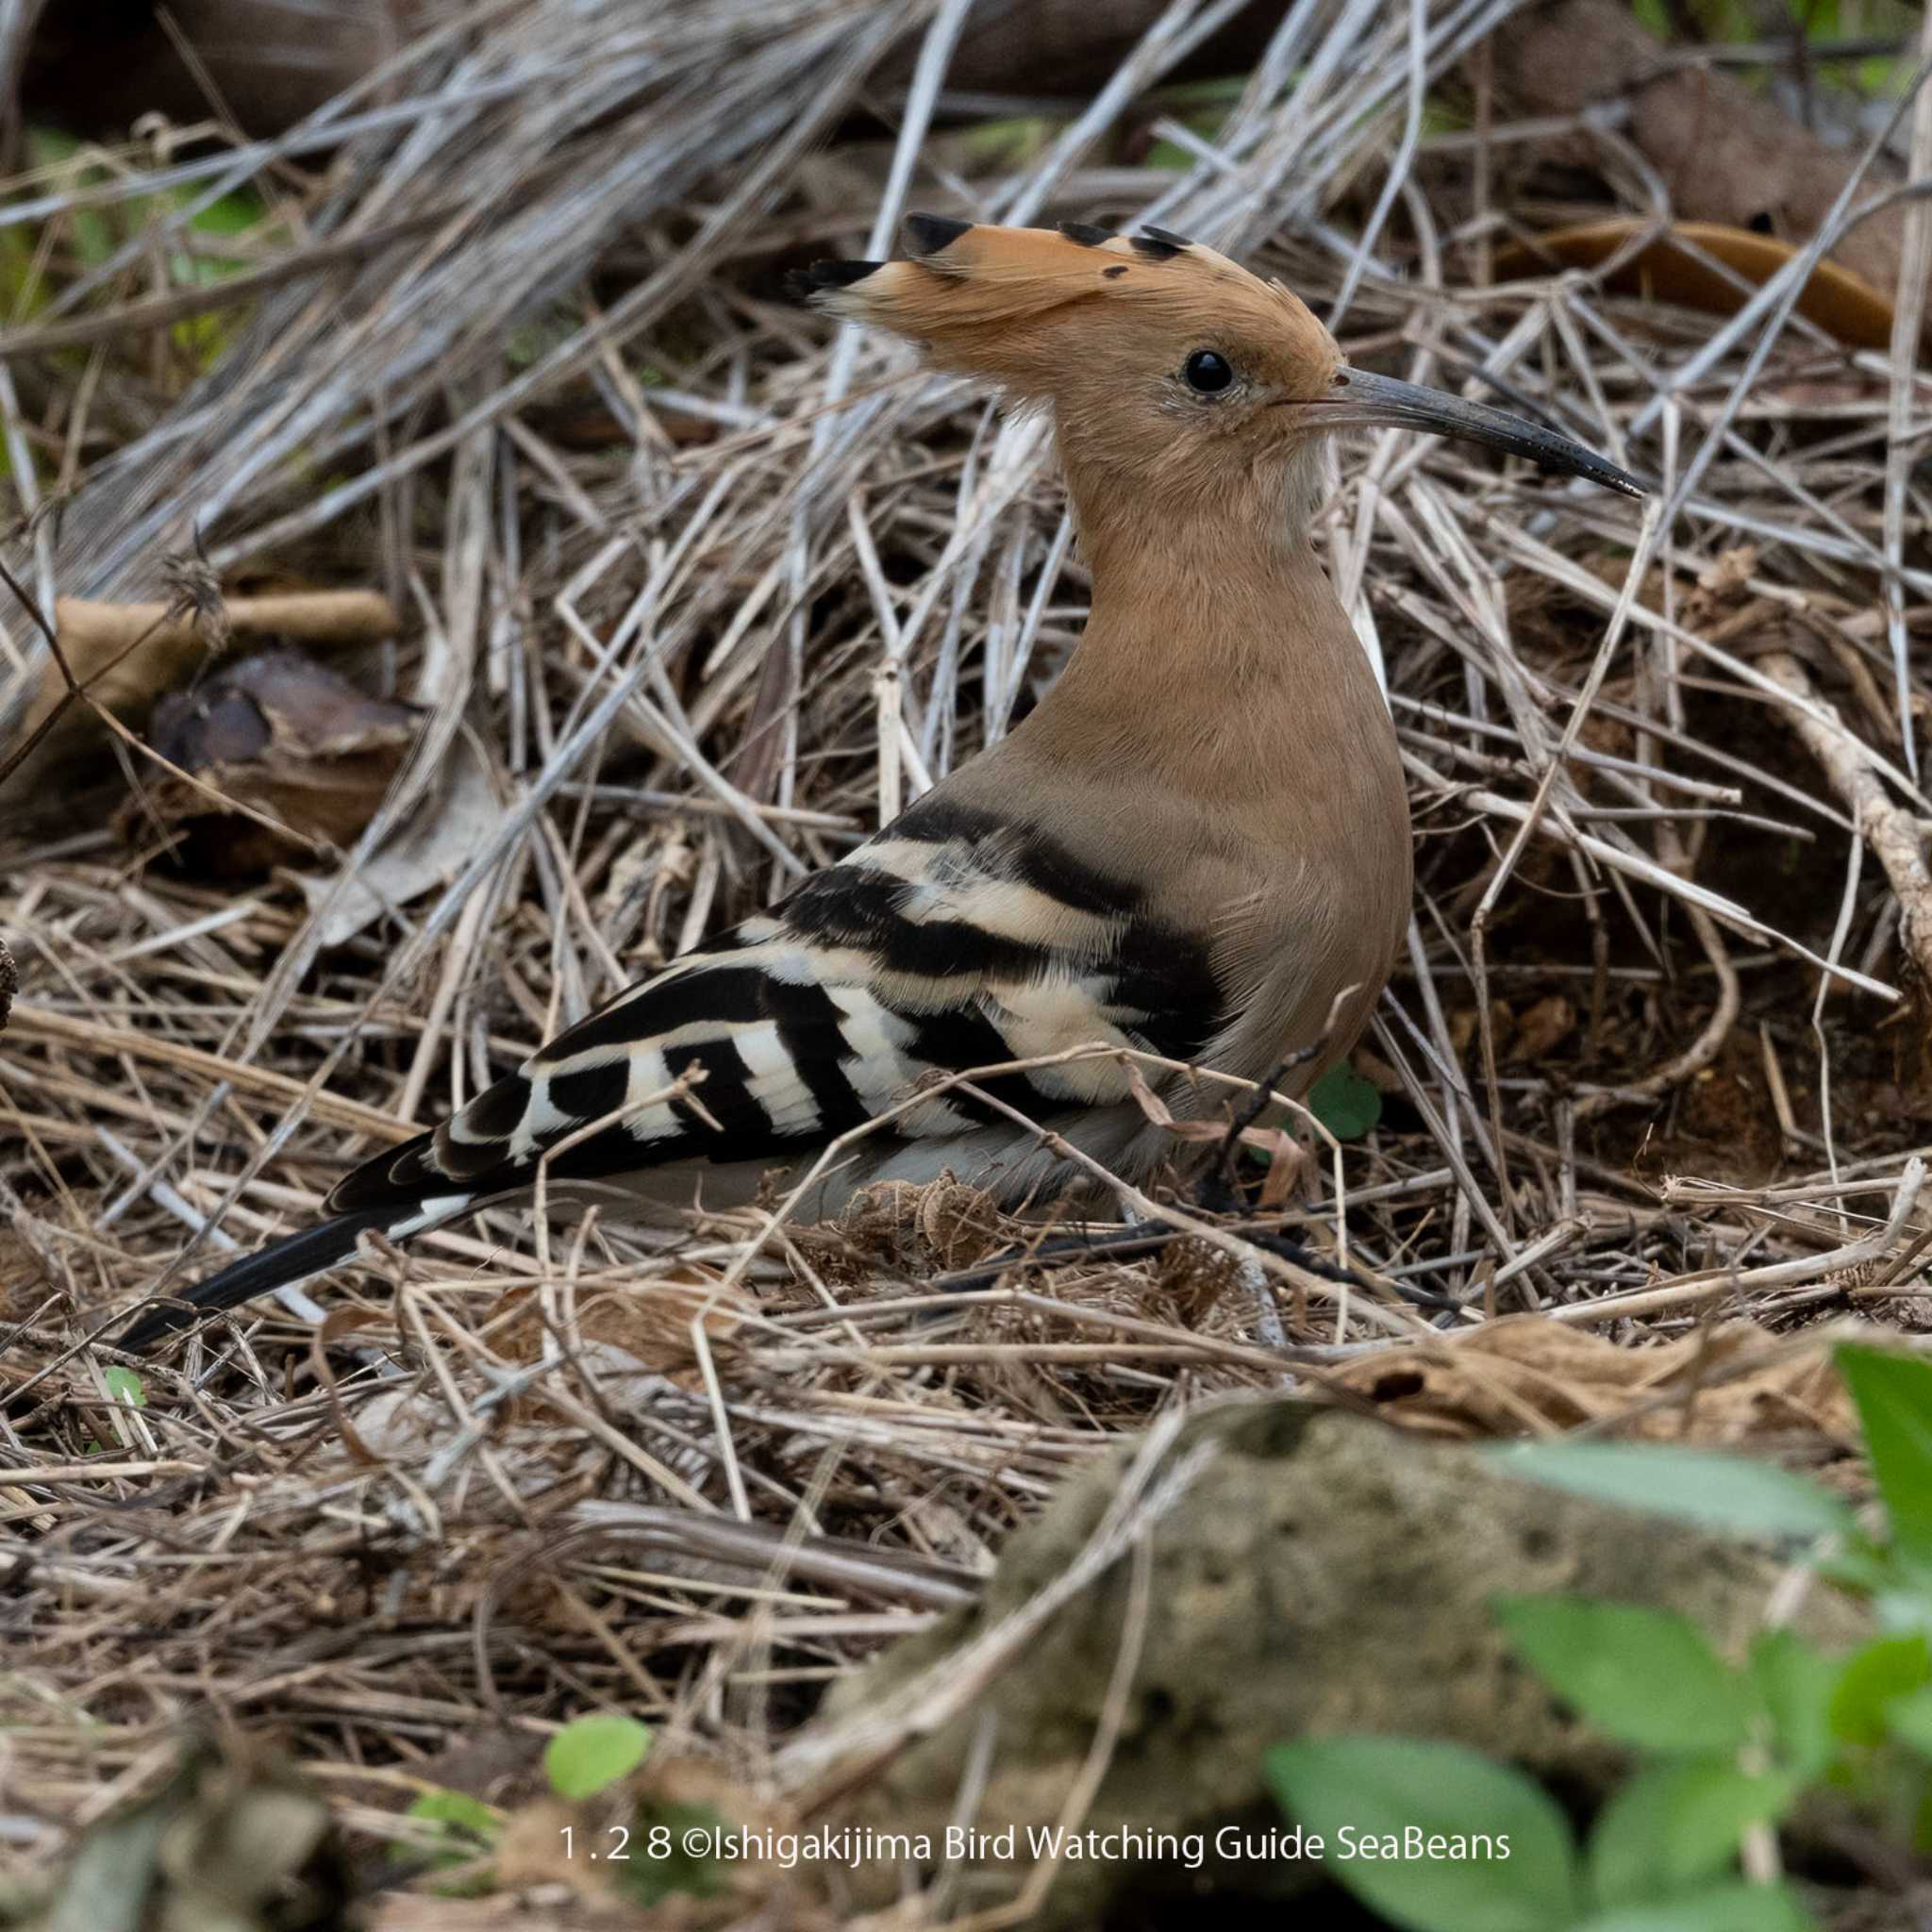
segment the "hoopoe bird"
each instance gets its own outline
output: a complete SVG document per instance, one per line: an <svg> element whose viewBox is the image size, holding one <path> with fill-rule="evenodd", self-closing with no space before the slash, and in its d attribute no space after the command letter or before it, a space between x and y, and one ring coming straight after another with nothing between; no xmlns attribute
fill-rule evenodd
<svg viewBox="0 0 1932 1932"><path fill-rule="evenodd" d="M1005 228L915 214L907 220L908 260L819 262L799 279L815 308L911 339L932 366L990 381L1014 405L1049 411L1093 590L1085 634L1058 679L1020 724L937 784L874 837L708 947L623 991L435 1128L354 1170L328 1196L325 1220L224 1268L175 1303L153 1303L123 1340L139 1350L204 1312L232 1307L341 1264L369 1230L397 1241L532 1192L542 1166L546 1202L624 1201L648 1208L742 1203L767 1179L806 1176L831 1141L851 1140L797 1205L822 1218L867 1183L955 1174L1013 1207L1049 1199L1086 1176L1028 1121L1129 1181L1146 1180L1175 1145L1134 1095L1124 1055L1053 1060L1091 1042L1260 1081L1301 1050L1288 1091L1303 1091L1351 1047L1387 980L1409 917L1411 835L1395 731L1370 663L1311 547L1323 440L1340 430L1390 425L1469 440L1636 495L1630 476L1573 441L1503 412L1350 367L1328 331L1294 293L1176 234ZM940 1075L1035 1062L948 1087Z"/></svg>

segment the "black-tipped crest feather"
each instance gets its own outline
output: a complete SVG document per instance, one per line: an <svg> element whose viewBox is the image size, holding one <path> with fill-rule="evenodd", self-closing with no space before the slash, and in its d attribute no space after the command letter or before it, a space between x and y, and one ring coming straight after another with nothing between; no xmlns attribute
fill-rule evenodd
<svg viewBox="0 0 1932 1932"><path fill-rule="evenodd" d="M905 216L903 225L911 253L922 257L941 253L969 231L973 225L966 222L927 213L913 212Z"/></svg>
<svg viewBox="0 0 1932 1932"><path fill-rule="evenodd" d="M817 260L806 272L806 280L815 288L847 288L886 267L882 260Z"/></svg>

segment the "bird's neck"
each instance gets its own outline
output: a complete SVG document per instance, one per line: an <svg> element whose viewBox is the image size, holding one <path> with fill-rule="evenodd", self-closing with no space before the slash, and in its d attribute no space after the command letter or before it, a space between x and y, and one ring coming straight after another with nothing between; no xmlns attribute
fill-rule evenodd
<svg viewBox="0 0 1932 1932"><path fill-rule="evenodd" d="M1305 518L1276 486L1161 505L1095 487L1075 469L1071 475L1083 552L1092 571L1093 599L1085 636L1067 669L1029 722L1038 748L1052 757L1105 759L1124 777L1135 772L1196 793L1222 789L1254 806L1283 801L1341 765L1401 795L1392 730L1366 656L1309 544Z"/></svg>

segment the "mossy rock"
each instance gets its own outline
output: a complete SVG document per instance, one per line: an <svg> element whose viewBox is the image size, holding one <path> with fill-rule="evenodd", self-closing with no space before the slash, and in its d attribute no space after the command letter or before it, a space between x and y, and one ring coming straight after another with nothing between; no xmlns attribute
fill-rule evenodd
<svg viewBox="0 0 1932 1932"><path fill-rule="evenodd" d="M1505 1475L1470 1448L1421 1441L1363 1417L1277 1400L1219 1406L1189 1419L1162 1461L1206 1457L1181 1497L1151 1525L1152 1587L1124 1720L1083 1830L1205 1836L1209 1857L1199 1871L1161 1856L1063 1863L1040 1924L1098 1925L1128 1896L1142 1909L1167 1893L1198 1899L1202 1889L1285 1898L1320 1883L1315 1868L1277 1859L1214 1860L1215 1833L1280 1824L1260 1775L1265 1747L1305 1733L1407 1733L1458 1740L1527 1768L1568 1802L1588 1807L1624 1760L1563 1712L1505 1645L1490 1606L1503 1592L1572 1591L1685 1611L1735 1657L1757 1626L1782 1566L1765 1553L1660 1518L1584 1500ZM1010 1898L1029 1866L1024 1828L1058 1820L1087 1757L1121 1653L1133 1566L1124 1557L1060 1607L957 1715L861 1784L837 1822L943 1841L984 1726L992 1734L974 1829L989 1837L1017 1825L1021 1856L969 1861L960 1903L979 1907ZM862 1723L923 1678L937 1686L966 1647L1063 1577L1100 1527L1136 1450L1128 1444L1074 1479L1039 1521L1012 1539L982 1601L894 1647L833 1694L822 1724ZM1857 1606L1821 1591L1810 1599L1799 1625L1824 1642L1852 1644L1867 1630ZM904 1874L879 1863L840 1876L870 1904L894 1894Z"/></svg>

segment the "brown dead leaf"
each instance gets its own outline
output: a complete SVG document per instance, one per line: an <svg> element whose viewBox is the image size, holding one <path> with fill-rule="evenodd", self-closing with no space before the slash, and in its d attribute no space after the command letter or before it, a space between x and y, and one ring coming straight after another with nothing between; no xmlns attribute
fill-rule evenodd
<svg viewBox="0 0 1932 1932"><path fill-rule="evenodd" d="M1535 1003L1515 1018L1514 1031L1507 1051L1498 1056L1506 1063L1540 1063L1574 1030L1577 1015L1572 1001L1560 994L1553 994Z"/></svg>
<svg viewBox="0 0 1932 1932"><path fill-rule="evenodd" d="M1680 223L1673 226L1608 276L1610 290L1718 314L1733 314L1744 305L1745 294L1699 256L1707 255L1754 288L1767 282L1799 252L1790 241L1716 223ZM1892 301L1857 273L1831 261L1818 263L1795 304L1797 311L1850 347L1885 349L1890 343L1893 312ZM1552 231L1537 238L1535 246L1516 242L1497 251L1495 272L1504 278L1529 275L1547 269L1550 259L1572 268L1596 268L1611 258L1647 226L1639 217L1618 217Z"/></svg>
<svg viewBox="0 0 1932 1932"><path fill-rule="evenodd" d="M1784 1341L1744 1320L1727 1322L1656 1347L1633 1347L1537 1314L1496 1319L1457 1340L1378 1353L1333 1372L1335 1381L1381 1407L1391 1419L1425 1433L1455 1438L1535 1435L1615 1421L1619 1439L1730 1444L1801 1428L1821 1432L1845 1448L1855 1444L1857 1433L1848 1399L1832 1367L1827 1342Z"/></svg>
<svg viewBox="0 0 1932 1932"><path fill-rule="evenodd" d="M276 649L252 656L189 692L168 692L156 703L149 737L157 751L182 771L202 775L228 796L286 826L291 836L278 836L258 819L219 809L204 791L168 775L123 809L122 824L130 833L144 830L155 818L182 831L181 857L195 869L226 878L260 874L277 864L311 856L314 841L341 847L351 844L374 816L407 755L419 723L415 708L369 696L332 671L292 649Z"/></svg>
<svg viewBox="0 0 1932 1932"><path fill-rule="evenodd" d="M92 779L104 731L96 707L131 727L144 728L160 695L188 684L219 659L231 642L255 643L273 638L327 648L380 641L400 627L388 598L367 591L307 591L228 599L221 607L219 624L208 625L188 604L116 604L68 598L57 600L55 626L66 665L87 697L75 696L58 664L48 659L38 689L1 752L20 760L0 778L0 806L27 814L51 796L72 796L74 774L88 766L82 783Z"/></svg>
<svg viewBox="0 0 1932 1932"><path fill-rule="evenodd" d="M1474 1008L1464 1008L1448 1014L1447 1024L1451 1044L1458 1058L1465 1058L1476 1047L1479 1038L1480 1015ZM1501 998L1491 1001L1489 1011L1499 1061L1510 1058L1517 1022L1507 1004Z"/></svg>
<svg viewBox="0 0 1932 1932"><path fill-rule="evenodd" d="M1757 571L1760 554L1759 545L1745 543L1724 548L1710 566L1699 574L1696 580L1699 590L1717 599L1725 599L1737 596L1748 587L1748 580Z"/></svg>

